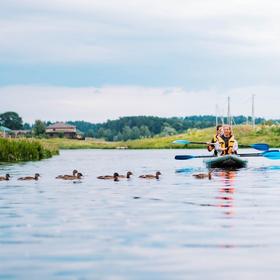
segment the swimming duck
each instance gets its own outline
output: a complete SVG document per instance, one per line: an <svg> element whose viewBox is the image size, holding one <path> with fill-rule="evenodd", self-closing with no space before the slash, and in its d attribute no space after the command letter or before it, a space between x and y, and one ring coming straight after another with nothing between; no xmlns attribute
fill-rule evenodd
<svg viewBox="0 0 280 280"><path fill-rule="evenodd" d="M112 179L115 181L119 181L119 175L116 171L113 175L114 176L110 175L98 176L97 179L109 180Z"/></svg>
<svg viewBox="0 0 280 280"><path fill-rule="evenodd" d="M34 177L30 176L22 177L18 178L18 180L36 180L37 181L39 179L40 175L39 173L36 173Z"/></svg>
<svg viewBox="0 0 280 280"><path fill-rule="evenodd" d="M0 179L0 181L8 181L10 177L10 175L8 174L4 175L6 176L1 176Z"/></svg>
<svg viewBox="0 0 280 280"><path fill-rule="evenodd" d="M161 172L157 171L156 174L157 175L146 174L148 175L140 175L139 178L150 179L159 179L159 175L162 175Z"/></svg>
<svg viewBox="0 0 280 280"><path fill-rule="evenodd" d="M212 175L211 172L206 173L208 174L204 173L194 174L192 175L197 179L203 179L208 178L210 181L212 179Z"/></svg>
<svg viewBox="0 0 280 280"><path fill-rule="evenodd" d="M59 175L55 178L58 179L64 179L68 177L72 177L75 176L75 178L78 172L76 169L74 171L73 169L72 175L66 175L68 174L64 175Z"/></svg>
<svg viewBox="0 0 280 280"><path fill-rule="evenodd" d="M79 172L75 175L68 175L60 178L60 179L67 180L71 180L82 179L83 174Z"/></svg>
<svg viewBox="0 0 280 280"><path fill-rule="evenodd" d="M125 178L129 179L131 175L132 175L134 174L130 171L128 171L126 175L120 175L117 177L121 178Z"/></svg>

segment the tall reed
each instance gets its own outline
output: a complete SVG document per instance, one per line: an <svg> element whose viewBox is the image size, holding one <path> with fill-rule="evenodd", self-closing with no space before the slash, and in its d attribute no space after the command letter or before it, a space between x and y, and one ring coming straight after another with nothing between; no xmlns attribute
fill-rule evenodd
<svg viewBox="0 0 280 280"><path fill-rule="evenodd" d="M54 147L47 147L35 140L23 139L10 139L0 138L0 162L16 162L20 161L39 160L52 157L51 156L59 153L58 149Z"/></svg>

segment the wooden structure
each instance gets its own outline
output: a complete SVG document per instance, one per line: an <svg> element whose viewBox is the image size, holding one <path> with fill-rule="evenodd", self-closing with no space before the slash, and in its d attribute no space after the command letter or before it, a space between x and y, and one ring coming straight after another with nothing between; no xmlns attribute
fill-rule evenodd
<svg viewBox="0 0 280 280"><path fill-rule="evenodd" d="M12 133L13 133L13 137L18 138L20 138L24 137L22 138L31 137L32 135L32 130L13 130Z"/></svg>
<svg viewBox="0 0 280 280"><path fill-rule="evenodd" d="M62 138L77 139L77 131L76 126L70 125L62 122L58 122L56 123L51 125L46 128L46 133L49 137L54 138L58 138L58 137Z"/></svg>

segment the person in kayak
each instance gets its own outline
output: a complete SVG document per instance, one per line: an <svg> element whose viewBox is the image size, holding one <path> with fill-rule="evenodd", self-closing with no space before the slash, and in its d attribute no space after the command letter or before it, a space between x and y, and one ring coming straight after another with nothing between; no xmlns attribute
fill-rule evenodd
<svg viewBox="0 0 280 280"><path fill-rule="evenodd" d="M217 141L215 147L215 151L216 149L221 156L226 155L237 154L238 148L238 143L235 139L233 134L232 129L230 125L224 125L223 128L223 133L221 136L217 136Z"/></svg>
<svg viewBox="0 0 280 280"><path fill-rule="evenodd" d="M217 156L218 156L218 152L215 148L215 145L212 143L217 143L218 141L218 136L222 136L223 134L223 126L221 125L217 125L216 129L216 133L213 137L211 141L212 142L207 142L209 143L207 147L208 151L210 152L214 150L214 155ZM211 143L213 144L210 144Z"/></svg>

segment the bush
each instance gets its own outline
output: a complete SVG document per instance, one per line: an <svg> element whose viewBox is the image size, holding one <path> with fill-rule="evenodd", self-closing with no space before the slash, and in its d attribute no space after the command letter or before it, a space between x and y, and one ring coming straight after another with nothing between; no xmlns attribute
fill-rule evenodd
<svg viewBox="0 0 280 280"><path fill-rule="evenodd" d="M0 139L0 162L16 162L20 161L39 160L50 157L55 154L58 154L58 150L54 149L52 150L43 146L42 144L37 141L25 139Z"/></svg>

